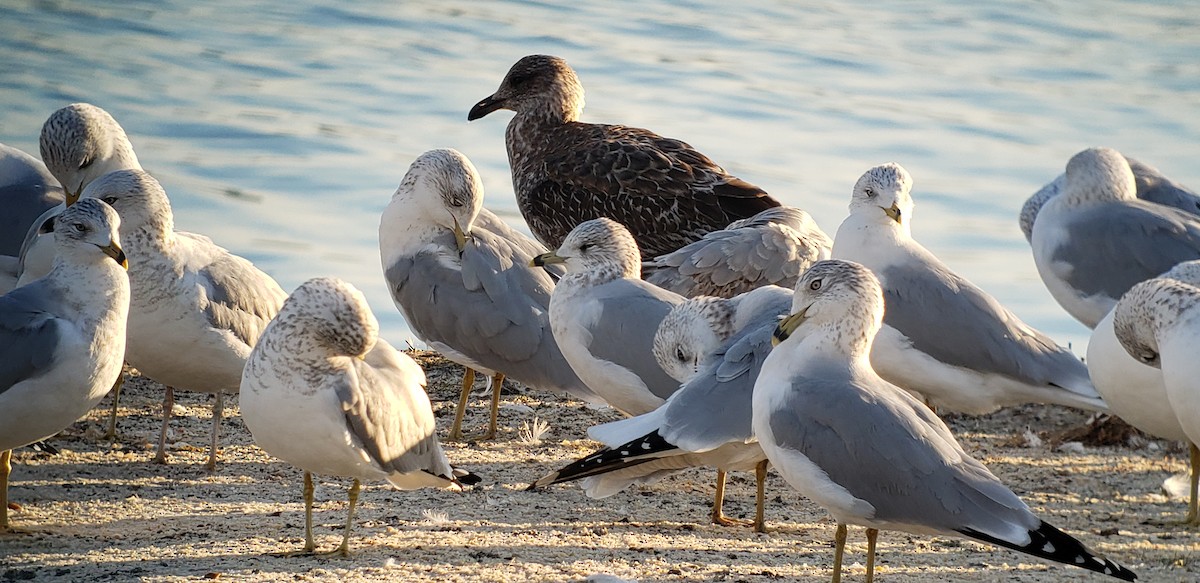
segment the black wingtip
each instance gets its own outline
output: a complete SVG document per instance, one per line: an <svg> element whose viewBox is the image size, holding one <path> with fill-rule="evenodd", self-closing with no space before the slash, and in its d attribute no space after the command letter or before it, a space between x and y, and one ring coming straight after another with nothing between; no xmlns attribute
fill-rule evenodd
<svg viewBox="0 0 1200 583"><path fill-rule="evenodd" d="M471 486L476 485L482 482L483 478L473 473L461 468L454 468L453 473L455 481L461 485Z"/></svg>
<svg viewBox="0 0 1200 583"><path fill-rule="evenodd" d="M1022 546L970 529L959 529L960 533L971 538L1012 549L1042 558L1078 567L1127 581L1137 580L1137 575L1126 567L1093 552L1076 539L1042 520L1038 529L1028 533L1032 540L1027 544Z"/></svg>
<svg viewBox="0 0 1200 583"><path fill-rule="evenodd" d="M602 474L647 462L658 457L665 452L679 449L661 437L657 430L646 435L615 448L603 448L560 469L534 482L530 489L571 481Z"/></svg>

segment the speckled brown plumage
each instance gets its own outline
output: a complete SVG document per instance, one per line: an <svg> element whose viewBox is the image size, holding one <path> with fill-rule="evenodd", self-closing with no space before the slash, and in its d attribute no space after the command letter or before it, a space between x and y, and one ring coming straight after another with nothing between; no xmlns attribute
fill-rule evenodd
<svg viewBox="0 0 1200 583"><path fill-rule="evenodd" d="M618 125L594 124L577 121L583 107L583 90L573 70L560 58L542 55L524 57L511 68L497 91L474 106L467 118L476 119L500 108L517 112L505 134L517 203L533 234L550 248L557 248L572 228L584 221L606 216L625 225L633 234L644 257L651 257L671 252L731 222L780 205L762 189L725 172L719 165L684 142L660 136L646 129Z"/></svg>

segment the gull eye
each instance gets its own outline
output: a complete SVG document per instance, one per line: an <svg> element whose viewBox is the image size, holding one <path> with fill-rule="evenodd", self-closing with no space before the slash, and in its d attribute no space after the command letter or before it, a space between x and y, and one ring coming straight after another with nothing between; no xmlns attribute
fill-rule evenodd
<svg viewBox="0 0 1200 583"><path fill-rule="evenodd" d="M864 192L868 198L874 198L878 195L877 194L873 188L868 187L864 191Z"/></svg>
<svg viewBox="0 0 1200 583"><path fill-rule="evenodd" d="M87 232L87 228L85 224L79 222L71 223L71 228L78 233L83 233Z"/></svg>
<svg viewBox="0 0 1200 583"><path fill-rule="evenodd" d="M587 243L583 244L582 243L579 247L580 252L585 252L589 250L587 249L590 249L592 245Z"/></svg>
<svg viewBox="0 0 1200 583"><path fill-rule="evenodd" d="M95 161L95 157L88 157L81 161L79 168L80 170L85 169L92 165Z"/></svg>
<svg viewBox="0 0 1200 583"><path fill-rule="evenodd" d="M533 76L531 73L523 72L512 75L509 79L509 85L516 87L526 84Z"/></svg>
<svg viewBox="0 0 1200 583"><path fill-rule="evenodd" d="M112 205L114 205L117 200L118 199L114 196L106 196L108 197L103 197L101 200L107 204L111 206Z"/></svg>
<svg viewBox="0 0 1200 583"><path fill-rule="evenodd" d="M1154 352L1148 352L1140 355L1140 360L1144 363L1150 365L1155 364L1158 360L1158 354Z"/></svg>
<svg viewBox="0 0 1200 583"><path fill-rule="evenodd" d="M815 291L822 289L823 281L820 279L816 279L809 284L809 289Z"/></svg>
<svg viewBox="0 0 1200 583"><path fill-rule="evenodd" d="M681 347L676 347L676 358L680 361L686 361L687 359L686 355Z"/></svg>

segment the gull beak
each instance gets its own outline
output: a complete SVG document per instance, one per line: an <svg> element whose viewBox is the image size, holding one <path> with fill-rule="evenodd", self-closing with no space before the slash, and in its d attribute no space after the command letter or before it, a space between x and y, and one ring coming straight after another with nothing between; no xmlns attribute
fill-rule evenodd
<svg viewBox="0 0 1200 583"><path fill-rule="evenodd" d="M807 311L810 307L806 307L799 312L789 315L782 320L773 332L772 339L772 346L776 346L787 339L807 318Z"/></svg>
<svg viewBox="0 0 1200 583"><path fill-rule="evenodd" d="M113 259L124 268L128 270L128 262L125 254L118 244L114 241L104 246L99 247L104 253Z"/></svg>
<svg viewBox="0 0 1200 583"><path fill-rule="evenodd" d="M461 255L465 248L466 243L469 237L462 229L456 218L452 216L453 226L453 230L459 254Z"/></svg>
<svg viewBox="0 0 1200 583"><path fill-rule="evenodd" d="M555 252L547 252L534 257L530 262L530 267L541 267L546 265L564 263L566 259L557 255Z"/></svg>
<svg viewBox="0 0 1200 583"><path fill-rule="evenodd" d="M472 107L468 114L467 121L473 121L483 117L503 107L504 103L504 99L498 99L493 95L480 101Z"/></svg>
<svg viewBox="0 0 1200 583"><path fill-rule="evenodd" d="M64 188L65 202L65 206L68 207L78 201L81 196L83 185L82 181L78 188L73 192L69 189Z"/></svg>
<svg viewBox="0 0 1200 583"><path fill-rule="evenodd" d="M902 213L900 209L895 202L888 208L884 208L883 210L887 216L893 220L898 223L902 223Z"/></svg>

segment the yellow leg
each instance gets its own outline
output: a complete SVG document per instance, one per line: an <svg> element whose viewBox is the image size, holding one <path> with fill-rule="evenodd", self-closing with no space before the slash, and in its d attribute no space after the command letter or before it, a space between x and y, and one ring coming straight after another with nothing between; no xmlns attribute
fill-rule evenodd
<svg viewBox="0 0 1200 583"><path fill-rule="evenodd" d="M875 554L876 543L878 534L878 530L873 528L867 528L866 533L868 544L867 550L866 577L866 583L873 583L874 572Z"/></svg>
<svg viewBox="0 0 1200 583"><path fill-rule="evenodd" d="M757 464L755 469L756 479L756 511L753 531L763 533L767 532L765 525L765 514L764 510L765 502L765 482L769 465L769 460L762 460Z"/></svg>
<svg viewBox="0 0 1200 583"><path fill-rule="evenodd" d="M0 532L8 531L10 527L8 516L8 480L11 470L11 450L6 450L0 453Z"/></svg>
<svg viewBox="0 0 1200 583"><path fill-rule="evenodd" d="M213 424L211 438L209 457L206 465L206 469L211 472L215 471L216 467L220 429L224 411L223 402L223 393L219 392L215 396L215 401L213 407Z"/></svg>
<svg viewBox="0 0 1200 583"><path fill-rule="evenodd" d="M303 494L305 505L305 546L302 552L311 553L315 551L315 542L313 536L313 518L314 488L312 476L311 472L305 471L304 476Z"/></svg>
<svg viewBox="0 0 1200 583"><path fill-rule="evenodd" d="M835 554L832 579L832 583L841 583L841 571L844 552L844 548L847 536L847 528L845 524L839 523L835 533Z"/></svg>
<svg viewBox="0 0 1200 583"><path fill-rule="evenodd" d="M174 402L174 393L172 387L167 385L163 403L163 421L161 429L157 452L154 462L162 464L167 463L167 457L165 451L169 420L171 419Z"/></svg>
<svg viewBox="0 0 1200 583"><path fill-rule="evenodd" d="M711 520L713 524L728 526L736 524L736 521L731 520L724 516L723 511L723 504L727 474L724 470L718 469L716 479L716 483L714 499L711 514Z"/></svg>
<svg viewBox="0 0 1200 583"><path fill-rule="evenodd" d="M342 542L340 546L329 554L337 554L346 557L350 557L349 543L355 510L359 496L361 484L359 480L355 478L350 489L348 494L349 504L349 509Z"/></svg>
<svg viewBox="0 0 1200 583"><path fill-rule="evenodd" d="M1188 510L1185 519L1186 526L1195 527L1200 526L1200 512L1198 512L1198 496L1200 488L1200 448L1195 444L1189 444L1190 462L1190 494Z"/></svg>
<svg viewBox="0 0 1200 583"><path fill-rule="evenodd" d="M489 427L487 432L482 439L487 440L495 439L498 427L498 410L502 387L505 376L503 373L497 372L491 378L492 392Z"/></svg>
<svg viewBox="0 0 1200 583"><path fill-rule="evenodd" d="M113 399L112 408L110 414L107 432L105 437L110 440L116 440L116 427L119 402L124 376L123 372L119 373L112 389Z"/></svg>
<svg viewBox="0 0 1200 583"><path fill-rule="evenodd" d="M475 371L469 367L465 367L461 393L458 407L455 412L455 418L447 440L458 440L462 438L461 427L471 388L473 387L475 379Z"/></svg>

